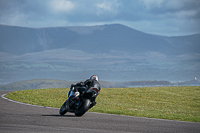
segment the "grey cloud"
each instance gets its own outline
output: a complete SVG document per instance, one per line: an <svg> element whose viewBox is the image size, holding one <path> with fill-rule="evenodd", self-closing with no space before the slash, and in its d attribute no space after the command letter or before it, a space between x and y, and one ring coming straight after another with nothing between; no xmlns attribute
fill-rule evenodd
<svg viewBox="0 0 200 133"><path fill-rule="evenodd" d="M0 24L6 24L23 26L34 27L66 26L86 25L97 24L118 23L127 24L133 28L146 32L160 34L185 34L196 33L200 32L199 24L200 20L200 0L150 0L139 0L135 1L119 0L77 0L59 0L59 2L55 0L0 0ZM158 29L158 25L160 26Z"/></svg>

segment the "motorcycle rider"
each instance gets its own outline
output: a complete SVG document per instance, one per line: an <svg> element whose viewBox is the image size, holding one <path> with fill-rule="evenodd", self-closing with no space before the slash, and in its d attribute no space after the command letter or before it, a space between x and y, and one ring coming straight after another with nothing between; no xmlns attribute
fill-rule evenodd
<svg viewBox="0 0 200 133"><path fill-rule="evenodd" d="M74 96L77 97L81 94L79 93L82 92L89 88L93 87L98 89L100 91L101 88L99 82L98 81L98 77L95 75L93 75L89 78L91 79L88 79L84 82L77 83L76 85L72 84L70 89L74 92ZM92 102L92 106L94 106L96 104L95 99L96 99L95 97L93 104ZM85 86L86 88L85 89L77 86Z"/></svg>

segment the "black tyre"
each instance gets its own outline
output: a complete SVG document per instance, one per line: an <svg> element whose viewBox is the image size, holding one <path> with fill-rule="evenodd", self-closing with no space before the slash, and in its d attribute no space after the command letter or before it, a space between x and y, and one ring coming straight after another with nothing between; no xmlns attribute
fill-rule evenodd
<svg viewBox="0 0 200 133"><path fill-rule="evenodd" d="M63 115L67 113L67 109L66 105L67 103L65 101L64 103L61 107L59 111L60 115Z"/></svg>
<svg viewBox="0 0 200 133"><path fill-rule="evenodd" d="M89 99L86 99L84 103L83 104L83 105L80 109L75 111L75 115L77 116L81 116L85 114L88 110L90 106L90 102L91 103Z"/></svg>

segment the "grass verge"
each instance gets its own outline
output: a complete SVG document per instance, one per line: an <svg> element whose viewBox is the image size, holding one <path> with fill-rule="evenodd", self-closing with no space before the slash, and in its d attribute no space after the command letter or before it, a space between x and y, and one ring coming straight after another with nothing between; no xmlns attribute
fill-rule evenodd
<svg viewBox="0 0 200 133"><path fill-rule="evenodd" d="M96 99L97 105L88 111L95 112L124 115L143 117L154 118L175 120L195 122L200 122L200 86L184 86L180 87L155 87L133 88L102 88L100 94ZM66 99L67 93L70 90L67 88L58 88L54 89L44 89L30 90L18 91L7 94L6 97L17 101L31 104L52 107L60 108Z"/></svg>

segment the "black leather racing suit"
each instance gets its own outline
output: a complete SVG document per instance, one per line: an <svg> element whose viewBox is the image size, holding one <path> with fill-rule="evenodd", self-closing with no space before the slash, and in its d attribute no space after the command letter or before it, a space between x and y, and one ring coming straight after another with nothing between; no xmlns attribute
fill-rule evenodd
<svg viewBox="0 0 200 133"><path fill-rule="evenodd" d="M85 86L86 88L87 89L91 87L94 87L98 89L100 93L100 90L101 88L99 82L95 80L89 79L88 78L85 82L81 82L76 84L77 85L73 85L70 87L74 87L74 92L78 91L81 92L85 91L85 89L80 87L77 86ZM92 106L93 106L97 103L95 101L96 97L92 100Z"/></svg>
<svg viewBox="0 0 200 133"><path fill-rule="evenodd" d="M76 84L77 85L72 85L75 86L85 86L87 88L94 87L98 89L100 91L101 88L99 82L95 80L89 79L88 78L85 82L81 82ZM80 91L79 88L75 87L75 91Z"/></svg>

